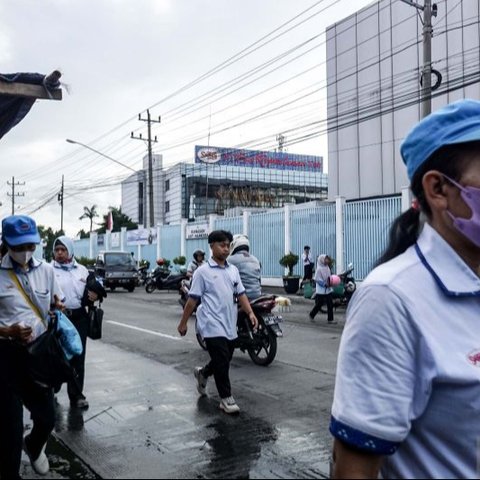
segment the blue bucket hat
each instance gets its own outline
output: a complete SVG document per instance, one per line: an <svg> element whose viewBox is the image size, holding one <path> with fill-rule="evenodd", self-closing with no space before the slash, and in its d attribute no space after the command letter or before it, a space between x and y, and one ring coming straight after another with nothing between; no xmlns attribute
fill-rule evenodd
<svg viewBox="0 0 480 480"><path fill-rule="evenodd" d="M432 154L443 146L463 143L480 140L480 101L465 99L450 104L430 114L413 127L404 140L400 148L401 154L407 170L410 181L418 169Z"/></svg>
<svg viewBox="0 0 480 480"><path fill-rule="evenodd" d="M2 222L2 240L11 246L17 246L27 244L39 244L41 239L35 222L33 219L27 216L11 216L6 218Z"/></svg>

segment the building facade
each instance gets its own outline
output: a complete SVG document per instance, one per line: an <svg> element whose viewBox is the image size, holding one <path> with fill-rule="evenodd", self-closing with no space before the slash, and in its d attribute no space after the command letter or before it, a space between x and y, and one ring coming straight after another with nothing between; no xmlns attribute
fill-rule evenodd
<svg viewBox="0 0 480 480"><path fill-rule="evenodd" d="M179 223L182 218L192 221L205 218L212 214L223 215L229 211L243 209L255 210L282 207L288 203L298 204L327 198L328 177L323 172L323 157L280 152L269 152L196 146L194 163L181 163L163 170L161 155L156 155L153 171L155 224ZM148 181L148 156L144 160L144 169L127 178L122 184L122 211L139 224L147 226L149 220Z"/></svg>
<svg viewBox="0 0 480 480"><path fill-rule="evenodd" d="M405 168L401 159L399 146L411 127L421 118L421 90L420 81L423 62L422 24L415 8L403 2L395 0L380 0L337 23L327 29L327 72L328 98L329 200L341 195L347 199L356 199L396 194L409 184ZM461 98L480 98L480 26L479 1L466 0L459 2L438 2L438 15L432 18L433 29L432 48L432 67L435 71L431 83L438 88L433 91L432 110Z"/></svg>

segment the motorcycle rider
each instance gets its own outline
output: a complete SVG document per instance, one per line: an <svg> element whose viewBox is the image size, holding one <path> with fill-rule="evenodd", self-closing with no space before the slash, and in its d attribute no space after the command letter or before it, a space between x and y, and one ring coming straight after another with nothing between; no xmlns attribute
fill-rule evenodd
<svg viewBox="0 0 480 480"><path fill-rule="evenodd" d="M239 271L242 282L246 291L247 298L251 301L260 297L262 293L261 290L261 265L258 259L254 256L250 254L250 243L247 235L238 234L233 236L233 240L230 246L230 255L227 260L231 264L236 266Z"/></svg>
<svg viewBox="0 0 480 480"><path fill-rule="evenodd" d="M198 249L193 252L193 259L189 264L187 268L187 277L190 281L193 276L194 272L201 266L205 263L205 253L202 249Z"/></svg>

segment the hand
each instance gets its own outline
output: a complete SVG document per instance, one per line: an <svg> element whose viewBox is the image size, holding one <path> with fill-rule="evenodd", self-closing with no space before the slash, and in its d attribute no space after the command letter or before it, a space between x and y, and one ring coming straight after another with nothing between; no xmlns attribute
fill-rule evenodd
<svg viewBox="0 0 480 480"><path fill-rule="evenodd" d="M99 298L98 294L95 293L95 292L88 290L88 300L92 302L94 302L98 300Z"/></svg>
<svg viewBox="0 0 480 480"><path fill-rule="evenodd" d="M252 325L253 329L256 330L257 330L259 325L258 320L256 317L254 311L250 312L248 316Z"/></svg>
<svg viewBox="0 0 480 480"><path fill-rule="evenodd" d="M177 329L179 333L182 337L186 335L188 330L187 322L185 322L182 320L179 324L177 328Z"/></svg>
<svg viewBox="0 0 480 480"><path fill-rule="evenodd" d="M31 337L33 333L31 327L24 327L18 324L16 324L9 327L7 333L8 337L21 343L27 343Z"/></svg>
<svg viewBox="0 0 480 480"><path fill-rule="evenodd" d="M57 295L55 293L54 298L54 309L59 310L63 312L65 310L65 306L61 301Z"/></svg>

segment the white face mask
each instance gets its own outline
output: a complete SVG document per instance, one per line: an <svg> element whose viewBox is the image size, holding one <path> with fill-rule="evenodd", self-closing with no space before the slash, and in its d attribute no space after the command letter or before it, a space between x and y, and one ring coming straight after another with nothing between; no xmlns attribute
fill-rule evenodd
<svg viewBox="0 0 480 480"><path fill-rule="evenodd" d="M9 249L9 256L17 263L22 266L26 266L29 263L33 256L33 252L31 251L15 252Z"/></svg>

